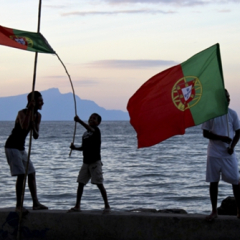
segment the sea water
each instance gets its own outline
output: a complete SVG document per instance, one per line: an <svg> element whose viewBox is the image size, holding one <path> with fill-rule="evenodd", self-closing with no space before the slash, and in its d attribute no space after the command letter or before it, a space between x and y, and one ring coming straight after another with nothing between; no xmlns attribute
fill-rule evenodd
<svg viewBox="0 0 240 240"><path fill-rule="evenodd" d="M208 140L203 138L200 126L189 128L184 135L175 136L152 147L137 149L137 142L136 133L128 121L103 122L99 125L102 136L102 146L101 151L104 176L104 183L108 196L111 208L116 211L125 211L139 208L162 209L183 209L190 213L208 214L211 209L209 195L209 184L205 182L207 144ZM31 158L36 170L37 188L39 200L51 209L57 209L66 210L74 206L76 198L77 184L76 180L82 163L82 153L74 150L69 157L70 144L73 140L74 122L52 122L42 121L40 128L40 136L38 140L32 140ZM13 127L15 122L0 122L0 161L1 165L0 176L0 196L1 208L8 207L14 207L16 202L15 191L16 177L11 177L4 150L4 144ZM84 189L81 205L82 210L103 209L104 204L99 191L95 185L88 183ZM220 181L219 188L218 207L224 198L233 195L231 185ZM74 141L77 146L81 145L81 137L85 130L78 124ZM26 187L24 206L30 208L32 203L28 187ZM29 138L26 142L26 151L28 151ZM236 152L239 153L239 146L236 146Z"/></svg>

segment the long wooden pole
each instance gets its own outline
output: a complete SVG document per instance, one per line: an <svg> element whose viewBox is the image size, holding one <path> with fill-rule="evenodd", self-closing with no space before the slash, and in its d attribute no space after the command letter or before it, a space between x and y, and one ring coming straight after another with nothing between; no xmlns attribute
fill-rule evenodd
<svg viewBox="0 0 240 240"><path fill-rule="evenodd" d="M71 87L72 87L74 102L75 111L75 115L76 117L77 113L76 98L75 93L72 81L70 76L68 72L66 67L60 58L57 53L55 53L59 60L63 66L67 74L70 81ZM77 122L75 122L74 131L72 144L73 142L74 144L76 132ZM70 156L71 156L72 150L71 148L69 155Z"/></svg>
<svg viewBox="0 0 240 240"><path fill-rule="evenodd" d="M17 239L20 240L21 238L21 229L22 217L22 213L24 198L25 189L27 176L28 174L28 169L30 158L31 151L32 139L33 131L31 127L30 134L29 143L28 156L26 168L23 184L23 188L22 192L21 203L20 214L19 219L18 230ZM33 74L32 93L32 101L34 98L34 94L36 79L37 66L38 52L35 52L34 69ZM38 22L37 31L39 34L40 30L41 16L41 12L42 0L39 0L38 15ZM34 117L34 110L32 113L32 121Z"/></svg>

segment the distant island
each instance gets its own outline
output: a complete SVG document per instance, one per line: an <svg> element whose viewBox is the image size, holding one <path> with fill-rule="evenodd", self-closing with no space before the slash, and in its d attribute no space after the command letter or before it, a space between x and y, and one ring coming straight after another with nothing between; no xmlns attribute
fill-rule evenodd
<svg viewBox="0 0 240 240"><path fill-rule="evenodd" d="M72 120L75 114L74 105L73 94L71 93L61 94L58 88L52 88L41 92L45 103L41 112L43 121L65 121ZM120 110L107 110L104 108L97 105L94 101L81 99L76 94L77 111L78 115L84 120L88 119L91 113L96 112L102 116L103 121L128 121L129 117L128 113ZM27 102L27 93L21 95L6 97L0 97L0 121L10 121L15 120L17 112L21 109L25 107Z"/></svg>

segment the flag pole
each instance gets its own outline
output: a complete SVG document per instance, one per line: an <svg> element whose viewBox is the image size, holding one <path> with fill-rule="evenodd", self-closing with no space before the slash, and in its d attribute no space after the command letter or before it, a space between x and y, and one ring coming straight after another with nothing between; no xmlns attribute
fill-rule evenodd
<svg viewBox="0 0 240 240"><path fill-rule="evenodd" d="M30 132L29 145L27 162L23 184L23 187L21 201L20 214L19 219L18 230L17 239L20 240L21 236L21 231L22 213L24 197L26 183L26 179L28 174L28 169L30 158L32 141L33 129L31 128ZM32 93L32 101L34 98L34 93L36 80L37 62L38 56L38 52L35 52L34 69L33 74ZM40 30L41 16L41 12L42 0L39 0L38 13L38 22L37 31L39 34ZM32 113L32 121L34 118L34 110Z"/></svg>
<svg viewBox="0 0 240 240"><path fill-rule="evenodd" d="M72 81L70 76L65 65L64 64L57 53L55 53L57 57L63 66L67 74L72 88L74 101L75 113L75 117L77 114L76 98L75 93ZM77 122L75 122L74 130L73 139L72 143L74 143L75 139L77 124ZM72 150L71 148L69 155L70 156L71 156Z"/></svg>

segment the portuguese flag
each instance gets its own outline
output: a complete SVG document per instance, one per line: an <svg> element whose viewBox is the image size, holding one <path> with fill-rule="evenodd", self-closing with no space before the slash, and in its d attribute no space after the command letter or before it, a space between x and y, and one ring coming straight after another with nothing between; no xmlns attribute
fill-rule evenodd
<svg viewBox="0 0 240 240"><path fill-rule="evenodd" d="M14 29L8 28L1 26L0 27L0 44L3 45L20 49L37 52L44 53L51 53L55 54L55 52L48 43L41 33L36 33L30 32Z"/></svg>
<svg viewBox="0 0 240 240"><path fill-rule="evenodd" d="M198 53L186 61L157 74L144 83L129 100L127 107L130 117L130 122L137 133L138 143L138 148L148 147L156 144L175 135L184 134L186 128L200 124L208 120L227 113L228 105L225 95L224 84L221 62L219 43Z"/></svg>

